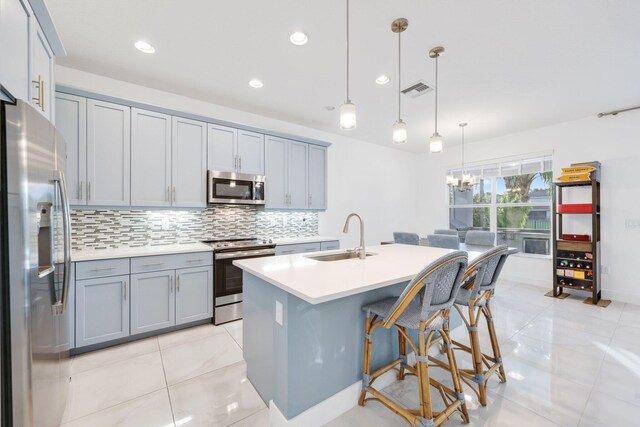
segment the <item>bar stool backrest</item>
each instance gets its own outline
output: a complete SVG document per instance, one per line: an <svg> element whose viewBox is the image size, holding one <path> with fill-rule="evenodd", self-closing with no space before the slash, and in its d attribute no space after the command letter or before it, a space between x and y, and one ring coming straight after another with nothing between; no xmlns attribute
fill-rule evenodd
<svg viewBox="0 0 640 427"><path fill-rule="evenodd" d="M419 235L415 233L403 232L394 232L393 235L395 243L403 244L418 245L420 244L420 239Z"/></svg>
<svg viewBox="0 0 640 427"><path fill-rule="evenodd" d="M472 284L470 299L476 299L483 292L494 289L504 264L509 254L509 250L507 245L501 245L490 249L482 254L468 266L462 285L466 287Z"/></svg>
<svg viewBox="0 0 640 427"><path fill-rule="evenodd" d="M457 230L447 229L435 229L433 233L433 234L450 235L458 236L458 232Z"/></svg>
<svg viewBox="0 0 640 427"><path fill-rule="evenodd" d="M468 256L465 251L455 251L440 258L427 266L411 280L385 317L383 326L388 327L395 322L419 293L421 297L421 304L420 321L427 321L435 312L452 307L461 284L467 266Z"/></svg>

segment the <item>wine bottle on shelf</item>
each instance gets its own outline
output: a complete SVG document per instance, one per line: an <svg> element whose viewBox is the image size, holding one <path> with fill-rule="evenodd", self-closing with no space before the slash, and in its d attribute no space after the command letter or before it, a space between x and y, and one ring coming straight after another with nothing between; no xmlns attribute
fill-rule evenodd
<svg viewBox="0 0 640 427"><path fill-rule="evenodd" d="M566 260L562 260L561 259L560 266L565 267L567 267L569 264L570 263Z"/></svg>
<svg viewBox="0 0 640 427"><path fill-rule="evenodd" d="M576 266L576 268L582 269L583 268L583 264L581 263L577 263Z"/></svg>
<svg viewBox="0 0 640 427"><path fill-rule="evenodd" d="M569 266L570 268L574 268L574 264L575 265L573 262L569 262Z"/></svg>

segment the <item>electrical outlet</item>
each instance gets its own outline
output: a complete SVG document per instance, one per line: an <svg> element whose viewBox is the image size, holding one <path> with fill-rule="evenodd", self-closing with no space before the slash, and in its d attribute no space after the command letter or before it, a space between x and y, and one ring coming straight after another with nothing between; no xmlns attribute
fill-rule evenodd
<svg viewBox="0 0 640 427"><path fill-rule="evenodd" d="M640 219L625 219L625 228L630 229L636 228L640 228Z"/></svg>
<svg viewBox="0 0 640 427"><path fill-rule="evenodd" d="M601 265L601 273L604 274L609 274L609 267L604 265Z"/></svg>
<svg viewBox="0 0 640 427"><path fill-rule="evenodd" d="M275 322L282 326L283 324L283 306L281 302L276 300L275 305Z"/></svg>

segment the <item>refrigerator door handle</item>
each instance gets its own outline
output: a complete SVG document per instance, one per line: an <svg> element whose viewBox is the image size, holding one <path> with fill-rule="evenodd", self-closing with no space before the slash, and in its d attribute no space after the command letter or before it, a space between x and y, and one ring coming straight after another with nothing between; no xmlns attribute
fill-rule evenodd
<svg viewBox="0 0 640 427"><path fill-rule="evenodd" d="M54 311L59 314L64 314L67 305L70 282L71 256L71 238L70 215L65 176L63 172L59 170L56 170L54 180L58 186L60 191L61 202L63 222L63 240L64 248L63 253L64 261L63 283L62 294L60 298L54 305Z"/></svg>

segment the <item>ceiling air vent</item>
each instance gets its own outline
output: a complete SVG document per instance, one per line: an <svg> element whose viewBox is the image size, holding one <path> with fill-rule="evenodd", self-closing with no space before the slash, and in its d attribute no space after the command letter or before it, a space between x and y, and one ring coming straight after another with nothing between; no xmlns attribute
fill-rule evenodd
<svg viewBox="0 0 640 427"><path fill-rule="evenodd" d="M434 87L421 80L401 90L402 93L412 98L416 98L434 90Z"/></svg>

